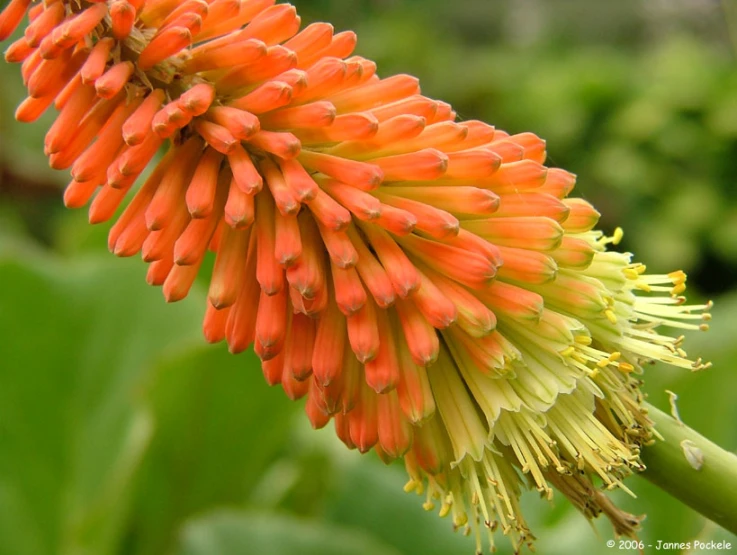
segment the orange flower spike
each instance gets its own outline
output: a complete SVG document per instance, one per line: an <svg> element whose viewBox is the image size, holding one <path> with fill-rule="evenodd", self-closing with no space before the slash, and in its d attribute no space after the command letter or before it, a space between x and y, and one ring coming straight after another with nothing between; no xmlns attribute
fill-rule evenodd
<svg viewBox="0 0 737 555"><path fill-rule="evenodd" d="M190 45L192 41L192 33L187 27L170 27L165 30L156 34L148 44L141 52L138 59L138 67L143 71L149 70L155 65L176 54Z"/></svg>
<svg viewBox="0 0 737 555"><path fill-rule="evenodd" d="M250 155L240 144L236 144L228 155L228 161L232 169L234 179L238 187L246 194L255 194L262 190L263 184L263 179L255 167Z"/></svg>
<svg viewBox="0 0 737 555"><path fill-rule="evenodd" d="M312 362L316 331L316 321L300 313L292 313L290 322L288 328L287 340L285 346L285 368L288 368L294 379L303 381L310 377L312 373ZM306 383L313 383L311 380Z"/></svg>
<svg viewBox="0 0 737 555"><path fill-rule="evenodd" d="M283 288L272 296L262 290L257 314L255 331L256 339L254 349L257 355L263 360L269 360L282 351L286 334L287 296L286 292Z"/></svg>
<svg viewBox="0 0 737 555"><path fill-rule="evenodd" d="M367 191L375 190L382 183L384 176L382 170L374 165L311 151L303 150L298 157L299 161L307 167L316 170L350 186Z"/></svg>
<svg viewBox="0 0 737 555"><path fill-rule="evenodd" d="M0 41L7 39L14 31L22 19L31 4L31 0L11 0L10 2L0 14Z"/></svg>
<svg viewBox="0 0 737 555"><path fill-rule="evenodd" d="M188 73L194 73L211 70L230 68L237 65L245 65L255 63L267 54L266 44L256 39L247 39L228 44L223 44L213 48L207 43L192 50L184 65L184 70Z"/></svg>
<svg viewBox="0 0 737 555"><path fill-rule="evenodd" d="M175 205L179 200L183 199L187 186L191 180L193 172L201 156L202 142L197 137L193 137L177 149L177 156L181 161L173 166L164 176L153 198L146 211L146 220L149 230L156 230L167 226L171 220Z"/></svg>
<svg viewBox="0 0 737 555"><path fill-rule="evenodd" d="M377 414L379 445L390 461L402 456L411 448L413 437L413 428L404 416L399 401L396 391L386 393L377 397Z"/></svg>
<svg viewBox="0 0 737 555"><path fill-rule="evenodd" d="M375 191L374 196L383 203L387 204L396 208L404 210L412 214L416 218L415 228L439 239L451 237L458 234L460 225L458 219L451 214L443 210L438 209L422 202L404 198L386 193L382 191ZM388 187L384 189L390 193L392 189Z"/></svg>
<svg viewBox="0 0 737 555"><path fill-rule="evenodd" d="M136 18L136 9L126 0L114 0L110 6L110 16L112 24L112 32L114 37L119 40L122 40L129 36L132 29Z"/></svg>
<svg viewBox="0 0 737 555"><path fill-rule="evenodd" d="M331 261L331 271L336 302L341 312L346 316L350 316L354 314L365 305L367 298L366 292L355 268L350 267L346 268L341 268Z"/></svg>
<svg viewBox="0 0 737 555"><path fill-rule="evenodd" d="M235 229L229 226L225 226L217 254L208 292L208 299L215 308L220 309L233 305L239 294L245 268L244 258L247 253L251 229Z"/></svg>
<svg viewBox="0 0 737 555"><path fill-rule="evenodd" d="M252 225L255 219L255 211L254 194L247 194L242 191L233 178L228 191L228 195L224 210L224 220L229 226L237 228L244 228Z"/></svg>
<svg viewBox="0 0 737 555"><path fill-rule="evenodd" d="M232 153L236 146L241 143L231 134L229 130L215 123L202 119L196 119L193 123L193 127L199 134L212 148L225 155Z"/></svg>
<svg viewBox="0 0 737 555"><path fill-rule="evenodd" d="M206 116L209 120L219 125L224 127L236 138L240 140L247 140L260 129L260 121L256 116L245 111L239 109L226 106L217 106L209 109Z"/></svg>
<svg viewBox="0 0 737 555"><path fill-rule="evenodd" d="M388 233L371 225L362 225L361 228L385 270L397 295L402 298L406 297L420 286L419 275L415 267L404 252L397 244Z"/></svg>
<svg viewBox="0 0 737 555"><path fill-rule="evenodd" d="M164 91L160 89L154 89L151 93L147 95L139 107L129 118L124 124L122 128L122 134L126 143L131 146L140 144L149 136L154 117L160 109L165 97Z"/></svg>
<svg viewBox="0 0 737 555"><path fill-rule="evenodd" d="M301 143L297 137L290 133L286 132L275 132L262 129L249 138L247 142L252 145L276 156L283 159L288 159L293 158L298 155L301 149Z"/></svg>
<svg viewBox="0 0 737 555"><path fill-rule="evenodd" d="M323 180L320 184L323 190L351 212L358 220L369 221L377 219L380 215L381 211L381 205L380 201L370 194L358 189L351 187L346 184L333 180Z"/></svg>
<svg viewBox="0 0 737 555"><path fill-rule="evenodd" d="M343 368L344 353L347 336L347 331L345 318L336 303L335 297L331 296L323 313L317 321L317 327L312 358L312 364L313 372L316 382L322 386L327 386L339 377Z"/></svg>
<svg viewBox="0 0 737 555"><path fill-rule="evenodd" d="M314 198L306 202L311 212L320 224L331 230L338 231L345 229L351 222L351 217L350 212L321 189L317 188Z"/></svg>
<svg viewBox="0 0 737 555"><path fill-rule="evenodd" d="M348 236L358 253L358 260L355 267L367 288L371 293L376 303L380 308L385 309L392 305L395 299L395 292L392 283L383 267L368 248L353 226L350 226L347 230Z"/></svg>
<svg viewBox="0 0 737 555"><path fill-rule="evenodd" d="M300 202L308 202L316 197L318 190L317 184L298 161L293 159L279 159L278 164L286 184L292 192L295 198Z"/></svg>
<svg viewBox="0 0 737 555"><path fill-rule="evenodd" d="M337 231L318 224L319 230L326 249L333 263L338 267L344 269L354 267L358 260L358 253L352 243L345 231Z"/></svg>
<svg viewBox="0 0 737 555"><path fill-rule="evenodd" d="M246 95L229 103L230 106L256 114L260 114L266 112L277 109L290 103L292 99L292 87L284 82L276 81L269 81L258 87Z"/></svg>
<svg viewBox="0 0 737 555"><path fill-rule="evenodd" d="M38 47L42 40L52 32L54 28L61 24L65 16L64 4L61 2L56 2L44 8L38 17L34 19L24 32L25 42L28 46L34 48Z"/></svg>
<svg viewBox="0 0 737 555"><path fill-rule="evenodd" d="M127 61L116 64L109 69L99 78L95 82L95 88L99 97L109 99L113 97L121 91L133 73L135 67L132 62Z"/></svg>
<svg viewBox="0 0 737 555"><path fill-rule="evenodd" d="M206 148L199 162L192 179L187 188L185 199L189 212L193 218L203 218L209 216L212 212L215 200L217 186L218 176L224 156L219 152L213 148Z"/></svg>

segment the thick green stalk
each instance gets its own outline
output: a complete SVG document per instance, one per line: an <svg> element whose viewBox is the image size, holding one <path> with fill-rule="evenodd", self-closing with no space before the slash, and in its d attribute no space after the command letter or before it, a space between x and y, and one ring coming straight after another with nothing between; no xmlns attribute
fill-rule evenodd
<svg viewBox="0 0 737 555"><path fill-rule="evenodd" d="M706 517L737 535L737 456L726 451L683 424L653 406L648 405L649 415L655 423L657 430L665 439L643 449L642 458L647 468L643 475L648 480Z"/></svg>

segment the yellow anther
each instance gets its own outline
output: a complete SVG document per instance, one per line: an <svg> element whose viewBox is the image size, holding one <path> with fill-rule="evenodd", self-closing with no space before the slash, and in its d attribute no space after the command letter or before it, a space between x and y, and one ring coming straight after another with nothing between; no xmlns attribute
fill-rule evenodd
<svg viewBox="0 0 737 555"><path fill-rule="evenodd" d="M614 231L612 238L612 244L614 245L618 245L621 241L623 239L624 233L623 229L621 227L617 227Z"/></svg>
<svg viewBox="0 0 737 555"><path fill-rule="evenodd" d="M625 362L622 362L618 364L618 366L619 370L625 373L632 373L635 369L633 365Z"/></svg>
<svg viewBox="0 0 737 555"><path fill-rule="evenodd" d="M608 309L604 311L604 313L606 317L609 321L610 323L615 324L617 323L617 318L613 311L610 309Z"/></svg>
<svg viewBox="0 0 737 555"><path fill-rule="evenodd" d="M443 503L441 506L439 513L439 517L443 518L447 516L449 513L451 509L451 505L447 503Z"/></svg>
<svg viewBox="0 0 737 555"><path fill-rule="evenodd" d="M454 517L453 522L454 526L458 527L465 526L468 522L468 517L465 513L462 513L458 514Z"/></svg>
<svg viewBox="0 0 737 555"><path fill-rule="evenodd" d="M560 352L561 356L565 357L569 357L571 355L575 352L575 347L571 346L570 346L565 349L561 351Z"/></svg>
<svg viewBox="0 0 737 555"><path fill-rule="evenodd" d="M639 273L633 268L625 268L623 271L624 276L628 279L631 280L637 280L639 276Z"/></svg>
<svg viewBox="0 0 737 555"><path fill-rule="evenodd" d="M702 331L708 331L709 329L709 325L707 324L700 324L699 326L699 330Z"/></svg>
<svg viewBox="0 0 737 555"><path fill-rule="evenodd" d="M591 337L587 335L577 335L574 339L575 342L579 344L584 345L586 346L591 345L592 341Z"/></svg>
<svg viewBox="0 0 737 555"><path fill-rule="evenodd" d="M436 505L429 500L422 504L423 509L427 511L431 511L434 510L435 506Z"/></svg>
<svg viewBox="0 0 737 555"><path fill-rule="evenodd" d="M620 359L621 357L621 352L614 352L610 354L609 359L610 361L614 362Z"/></svg>
<svg viewBox="0 0 737 555"><path fill-rule="evenodd" d="M403 488L406 493L409 493L416 490L421 483L419 481L415 480L409 480L404 486Z"/></svg>
<svg viewBox="0 0 737 555"><path fill-rule="evenodd" d="M671 295L675 296L679 295L685 291L686 287L685 283L681 282L675 285L671 290Z"/></svg>

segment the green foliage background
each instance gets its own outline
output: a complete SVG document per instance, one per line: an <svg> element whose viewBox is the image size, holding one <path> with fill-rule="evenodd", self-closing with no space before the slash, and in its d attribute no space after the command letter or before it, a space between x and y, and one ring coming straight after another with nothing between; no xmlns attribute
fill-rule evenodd
<svg viewBox="0 0 737 555"><path fill-rule="evenodd" d="M362 457L339 444L330 429L312 432L298 405L264 384L257 360L251 353L231 357L223 346L206 346L199 333L205 291L197 288L184 302L166 306L157 290L144 285L145 267L139 260L116 260L105 251L105 227L88 227L84 213L66 211L60 202L65 173L48 171L41 147L48 120L29 126L14 123L12 113L23 94L17 67L0 64L0 503L0 555L451 555L472 553L473 541L451 532L450 524L422 511L420 498L401 492L405 477L400 464L386 468L372 455ZM511 132L532 130L548 140L550 163L580 174L577 191L602 211L602 229L626 228L624 245L657 272L680 268L689 271L692 298L716 300L712 332L689 337L689 350L714 361L714 368L698 375L660 366L647 369L646 386L652 402L667 409L666 389L677 391L683 420L730 450L737 448L734 369L737 365L737 76L734 45L737 9L733 2L626 0L615 2L557 0L293 0L306 21L322 19L359 32L359 53L378 61L381 75L407 71L421 77L425 94L452 102L461 117L483 119ZM704 539L737 539L704 520L636 476L629 482L639 499L614 494L629 511L648 514L641 537L646 544ZM612 534L606 523L597 523L596 532L558 496L550 505L529 494L524 499L543 554L605 553ZM500 552L510 552L500 535Z"/></svg>

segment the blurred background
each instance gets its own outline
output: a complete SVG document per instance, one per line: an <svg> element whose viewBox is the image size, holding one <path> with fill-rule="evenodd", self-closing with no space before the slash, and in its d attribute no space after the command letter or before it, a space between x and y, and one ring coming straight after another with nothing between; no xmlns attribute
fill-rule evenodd
<svg viewBox="0 0 737 555"><path fill-rule="evenodd" d="M67 173L49 170L41 149L49 118L30 126L15 123L12 112L24 95L18 67L0 63L0 555L467 555L473 552L473 541L451 531L451 524L421 510L421 498L401 492L406 476L401 465L386 467L372 454L363 457L339 445L331 429L312 432L299 404L288 401L280 390L267 388L253 354L229 355L223 346L207 346L198 331L204 306L204 288L195 289L185 301L167 306L158 291L145 285L145 265L139 260L116 260L106 250L106 226L89 227L84 211L67 211L60 200ZM615 2L557 0L293 0L306 22L325 20L359 33L358 54L377 60L382 76L405 71L421 77L424 94L451 102L463 119L482 119L513 133L531 130L548 140L549 163L579 174L578 192L602 211L601 228L609 233L619 224L626 230L622 249L634 252L653 271L687 270L691 299L716 301L711 332L688 337L688 352L714 361L714 368L698 374L661 366L649 367L645 379L650 402L667 410L667 388L676 392L683 421L730 450L737 450L737 377L737 64L737 3L731 0L626 0ZM549 505L530 492L524 499L541 554L607 553L612 532L607 522L588 523L559 496ZM633 513L648 515L640 537L646 543L717 539L736 539L635 476L628 483L638 497L614 494L618 502ZM500 553L511 552L498 535Z"/></svg>

